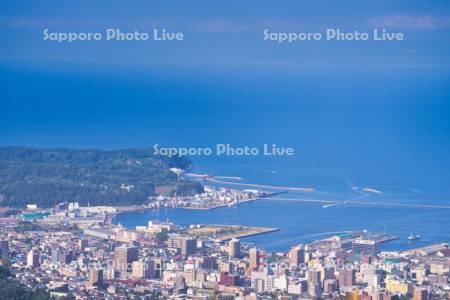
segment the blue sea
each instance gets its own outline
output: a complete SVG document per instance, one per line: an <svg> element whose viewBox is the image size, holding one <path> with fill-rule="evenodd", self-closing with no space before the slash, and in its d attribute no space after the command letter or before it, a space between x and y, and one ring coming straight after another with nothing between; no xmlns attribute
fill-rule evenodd
<svg viewBox="0 0 450 300"><path fill-rule="evenodd" d="M315 192L290 192L282 196L285 200L266 199L236 206L207 211L197 211L177 209L126 213L117 216L115 221L129 227L146 224L151 219L167 219L178 224L207 223L240 224L277 227L279 232L244 238L269 251L285 250L292 245L328 236L336 232L351 230L385 231L401 238L384 245L384 249L405 249L434 243L450 241L450 209L348 205L323 208L321 204L299 202L294 199L305 199L437 205L450 205L450 88L448 71L438 69L319 69L302 69L271 67L250 70L243 68L161 68L94 66L8 66L0 66L0 145L29 145L39 147L63 147L112 149L132 147L151 147L156 144L168 147L213 147L217 144L229 144L235 147L245 146L262 148L263 144L293 147L294 156L271 157L262 155L245 157L227 156L193 156L194 173L206 173L218 176L240 176L244 183L291 187L313 187ZM410 244L406 238L411 233L420 233L423 238ZM362 187L376 189L383 193L361 192Z"/></svg>

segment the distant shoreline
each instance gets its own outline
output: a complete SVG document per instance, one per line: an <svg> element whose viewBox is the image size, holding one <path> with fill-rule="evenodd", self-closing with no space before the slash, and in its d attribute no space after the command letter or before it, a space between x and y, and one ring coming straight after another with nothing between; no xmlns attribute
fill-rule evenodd
<svg viewBox="0 0 450 300"><path fill-rule="evenodd" d="M165 208L170 209L175 209L196 210L200 210L204 211L216 209L226 207L238 206L239 204L256 201L261 199L264 198L269 198L280 194L283 192L279 192L277 193L273 193L266 196L255 197L247 199L241 200L240 201L236 203L231 205L227 204L221 204L208 207L170 207L156 208L148 206L143 205L141 206L112 206L117 209L116 214L117 214L136 211L146 210L151 209L157 211Z"/></svg>

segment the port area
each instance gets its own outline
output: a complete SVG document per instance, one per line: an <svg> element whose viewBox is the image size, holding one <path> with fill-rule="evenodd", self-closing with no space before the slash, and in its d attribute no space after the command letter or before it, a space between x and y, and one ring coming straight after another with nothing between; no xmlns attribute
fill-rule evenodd
<svg viewBox="0 0 450 300"><path fill-rule="evenodd" d="M282 194L287 193L287 191L275 192L270 192L251 189L240 190L220 187L220 188L205 186L205 192L203 193L192 196L176 197L169 197L159 196L152 200L149 205L156 209L163 208L178 208L198 210L208 210L226 207L232 207L241 204L258 200L264 198L273 197Z"/></svg>
<svg viewBox="0 0 450 300"><path fill-rule="evenodd" d="M259 199L272 197L286 193L288 191L270 192L246 189L247 190L241 190L226 188L205 187L205 192L203 193L192 196L164 196L162 195L151 198L148 204L122 207L119 206L115 207L116 213L120 213L134 211L141 211L147 209L152 209L157 210L169 208L178 208L196 210L208 210L226 207L231 207L248 202L259 200Z"/></svg>
<svg viewBox="0 0 450 300"><path fill-rule="evenodd" d="M230 240L234 238L239 238L279 231L279 228L261 227L248 226L238 225L229 225L207 224L200 224L198 225L191 225L188 230L188 234L192 236L212 239L219 242Z"/></svg>
<svg viewBox="0 0 450 300"><path fill-rule="evenodd" d="M310 243L309 246L313 249L323 251L327 251L330 249L340 249L351 250L355 252L361 252L361 250L372 253L377 253L379 250L379 246L384 243L399 239L399 237L394 235L389 234L385 232L379 233L372 233L365 230L359 231L347 231L334 234L323 239L320 239Z"/></svg>
<svg viewBox="0 0 450 300"><path fill-rule="evenodd" d="M404 256L417 255L430 255L439 251L444 251L442 250L448 249L449 245L446 243L437 243L439 244L434 244L408 250L400 252L400 254Z"/></svg>

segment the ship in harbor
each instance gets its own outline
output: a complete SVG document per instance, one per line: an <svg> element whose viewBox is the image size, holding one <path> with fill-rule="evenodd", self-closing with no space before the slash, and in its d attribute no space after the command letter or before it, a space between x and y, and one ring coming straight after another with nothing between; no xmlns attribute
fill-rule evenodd
<svg viewBox="0 0 450 300"><path fill-rule="evenodd" d="M417 234L415 235L411 233L408 237L409 242L410 241L419 240L421 238L420 234Z"/></svg>

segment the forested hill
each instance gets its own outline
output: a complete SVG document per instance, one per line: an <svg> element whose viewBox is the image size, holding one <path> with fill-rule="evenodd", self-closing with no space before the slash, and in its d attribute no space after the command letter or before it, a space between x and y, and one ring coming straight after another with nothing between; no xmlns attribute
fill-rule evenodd
<svg viewBox="0 0 450 300"><path fill-rule="evenodd" d="M158 191L163 191L170 194L191 194L202 191L202 186L198 183L181 180L169 169L173 167L184 169L191 168L191 161L186 157L172 157L153 155L153 149L136 148L123 150L106 151L91 149L82 150L70 149L40 149L21 147L0 147L0 206L21 207L28 203L35 203L42 207L49 207L60 202L72 202L76 201L83 205L120 205L145 203L147 199Z"/></svg>

